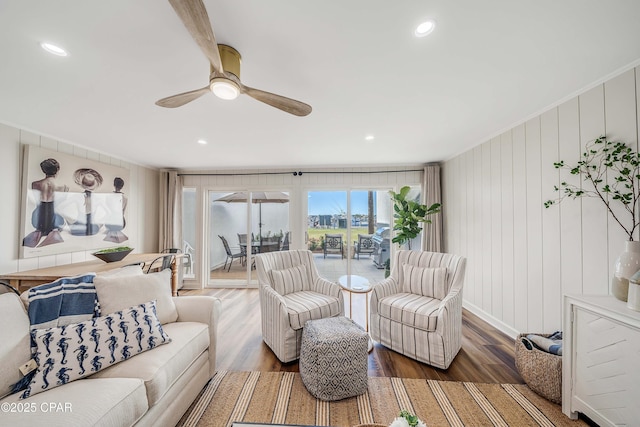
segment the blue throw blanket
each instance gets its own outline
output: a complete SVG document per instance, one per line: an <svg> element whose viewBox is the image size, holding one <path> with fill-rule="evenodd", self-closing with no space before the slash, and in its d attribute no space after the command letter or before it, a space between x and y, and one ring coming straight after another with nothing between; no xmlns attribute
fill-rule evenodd
<svg viewBox="0 0 640 427"><path fill-rule="evenodd" d="M29 306L28 311L31 329L42 329L67 325L73 323L78 323L92 318L99 315L99 308L96 291L93 283L94 273L90 273L80 276L62 278L50 283L31 288L28 293Z"/></svg>
<svg viewBox="0 0 640 427"><path fill-rule="evenodd" d="M548 337L544 337L539 335L531 334L527 335L523 340L523 342L528 349L531 350L531 344L527 345L524 340L528 340L534 346L539 349L546 352L557 355L562 355L562 332L558 331Z"/></svg>

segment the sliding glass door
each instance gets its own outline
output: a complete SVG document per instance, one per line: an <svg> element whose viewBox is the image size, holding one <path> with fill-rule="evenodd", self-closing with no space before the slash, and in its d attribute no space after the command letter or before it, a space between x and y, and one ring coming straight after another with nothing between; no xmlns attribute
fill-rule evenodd
<svg viewBox="0 0 640 427"><path fill-rule="evenodd" d="M236 191L230 192L210 191L208 195L209 223L209 270L208 285L220 287L245 286L249 283L257 283L254 258L255 254L288 249L291 238L289 228L289 192L275 191Z"/></svg>
<svg viewBox="0 0 640 427"><path fill-rule="evenodd" d="M321 276L336 282L346 275L360 275L372 284L384 279L384 262L388 257L390 248L388 231L391 223L391 206L387 189L377 189L367 190L355 189L350 191L344 190L318 190L308 191L306 243L308 249L312 251Z"/></svg>

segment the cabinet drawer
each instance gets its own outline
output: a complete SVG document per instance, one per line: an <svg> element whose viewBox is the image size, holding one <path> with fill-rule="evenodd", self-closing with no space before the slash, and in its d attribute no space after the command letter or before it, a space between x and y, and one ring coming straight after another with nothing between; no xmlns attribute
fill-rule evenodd
<svg viewBox="0 0 640 427"><path fill-rule="evenodd" d="M640 370L637 366L640 360L640 331L598 314L576 307L574 330L575 356L574 397L590 407L614 424L631 425L640 419L640 406L637 401L640 394Z"/></svg>

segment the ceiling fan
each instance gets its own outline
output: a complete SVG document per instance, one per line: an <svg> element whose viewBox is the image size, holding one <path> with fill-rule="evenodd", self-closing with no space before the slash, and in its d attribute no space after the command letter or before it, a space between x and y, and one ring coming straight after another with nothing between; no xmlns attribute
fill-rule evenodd
<svg viewBox="0 0 640 427"><path fill-rule="evenodd" d="M173 108L181 106L198 98L208 92L212 92L220 98L229 100L234 99L241 94L246 94L257 100L279 109L297 116L306 116L312 111L312 107L306 103L243 85L240 80L240 63L241 57L238 51L227 45L217 45L208 15L202 0L169 0L176 13L210 62L209 86L157 100L156 104L162 107Z"/></svg>

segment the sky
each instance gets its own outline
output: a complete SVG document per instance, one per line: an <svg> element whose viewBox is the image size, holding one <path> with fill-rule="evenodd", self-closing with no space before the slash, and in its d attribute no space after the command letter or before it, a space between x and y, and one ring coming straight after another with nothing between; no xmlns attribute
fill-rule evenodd
<svg viewBox="0 0 640 427"><path fill-rule="evenodd" d="M308 215L330 215L344 213L346 214L347 208L347 193L344 191L310 191L308 199ZM351 191L351 211L352 215L359 214L368 214L368 191ZM375 194L374 196L374 210L375 208Z"/></svg>

